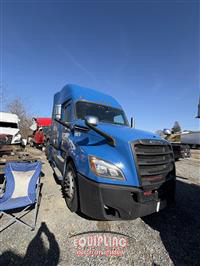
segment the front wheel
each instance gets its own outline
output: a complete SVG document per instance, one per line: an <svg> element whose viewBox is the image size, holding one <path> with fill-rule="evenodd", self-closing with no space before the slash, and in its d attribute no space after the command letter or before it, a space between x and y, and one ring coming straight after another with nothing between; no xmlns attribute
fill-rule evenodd
<svg viewBox="0 0 200 266"><path fill-rule="evenodd" d="M64 197L67 205L69 209L73 212L77 212L79 208L78 199L78 193L77 180L77 176L76 171L74 166L71 162L67 164L67 165L63 182L62 186L63 194Z"/></svg>

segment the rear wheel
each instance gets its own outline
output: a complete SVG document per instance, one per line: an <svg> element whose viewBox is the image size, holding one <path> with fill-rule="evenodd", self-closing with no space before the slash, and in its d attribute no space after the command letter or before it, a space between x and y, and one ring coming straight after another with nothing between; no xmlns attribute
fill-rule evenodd
<svg viewBox="0 0 200 266"><path fill-rule="evenodd" d="M78 199L78 193L77 180L77 176L75 168L73 164L71 162L67 164L67 165L63 182L62 186L63 194L64 197L67 205L69 209L73 212L77 212L79 208Z"/></svg>

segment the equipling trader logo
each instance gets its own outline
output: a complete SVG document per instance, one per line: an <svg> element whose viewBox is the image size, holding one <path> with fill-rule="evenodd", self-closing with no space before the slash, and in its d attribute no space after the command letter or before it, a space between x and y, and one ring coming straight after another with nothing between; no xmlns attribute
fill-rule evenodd
<svg viewBox="0 0 200 266"><path fill-rule="evenodd" d="M73 239L73 245L75 248L79 248L76 253L78 255L120 255L124 254L124 251L120 248L125 248L127 245L127 241L125 237L131 237L124 234L119 233L110 231L89 231L91 232L86 232L77 234L70 237L71 238L72 237L81 236ZM98 233L97 235L83 236L85 234L90 234L92 233ZM120 235L120 237L116 236L106 236L106 234L111 234ZM108 248L114 248L114 250L110 249L105 251L105 247ZM104 248L104 250L96 249L100 247L104 247ZM100 236L99 233L104 233ZM93 251L92 248L96 248ZM119 250L115 249L119 247ZM83 250L79 249L82 248Z"/></svg>

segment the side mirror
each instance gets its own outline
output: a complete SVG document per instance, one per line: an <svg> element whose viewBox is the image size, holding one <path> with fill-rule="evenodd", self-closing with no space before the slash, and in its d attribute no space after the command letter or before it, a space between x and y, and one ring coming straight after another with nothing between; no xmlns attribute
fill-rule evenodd
<svg viewBox="0 0 200 266"><path fill-rule="evenodd" d="M85 119L85 123L86 125L89 124L93 126L97 126L99 122L99 119L97 117L93 116L86 116Z"/></svg>
<svg viewBox="0 0 200 266"><path fill-rule="evenodd" d="M163 134L167 135L171 135L171 133L172 133L170 129L163 129Z"/></svg>
<svg viewBox="0 0 200 266"><path fill-rule="evenodd" d="M61 119L61 105L59 104L57 105L55 105L54 110L54 118L59 119L57 120Z"/></svg>
<svg viewBox="0 0 200 266"><path fill-rule="evenodd" d="M131 128L135 128L135 120L132 116L131 119Z"/></svg>

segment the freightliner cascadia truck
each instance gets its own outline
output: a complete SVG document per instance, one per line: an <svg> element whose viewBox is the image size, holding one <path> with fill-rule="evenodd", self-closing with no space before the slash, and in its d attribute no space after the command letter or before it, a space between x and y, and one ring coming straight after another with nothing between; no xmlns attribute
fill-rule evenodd
<svg viewBox="0 0 200 266"><path fill-rule="evenodd" d="M54 95L50 144L48 145L47 156L56 176L62 185L63 194L69 209L73 212L79 212L96 219L105 220L132 219L157 212L174 202L176 178L174 160L172 148L169 142L152 133L139 130L131 127L121 106L114 98L98 91L74 85L66 85L62 90Z"/></svg>

